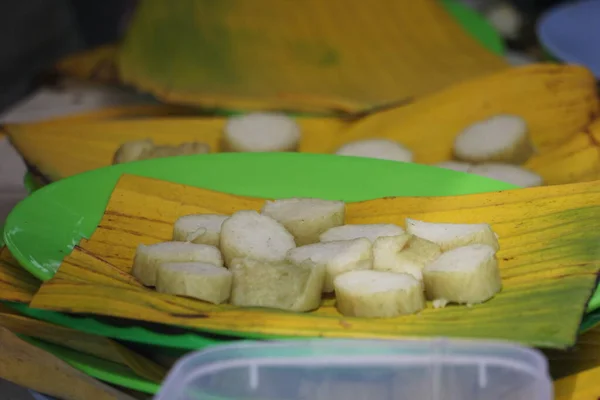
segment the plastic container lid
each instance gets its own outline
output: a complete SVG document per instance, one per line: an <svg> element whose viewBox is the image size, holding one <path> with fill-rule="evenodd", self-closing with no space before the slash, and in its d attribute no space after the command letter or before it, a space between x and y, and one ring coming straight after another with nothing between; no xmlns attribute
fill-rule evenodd
<svg viewBox="0 0 600 400"><path fill-rule="evenodd" d="M180 360L170 372L156 399L161 400L406 400L547 400L553 399L553 387L548 372L547 361L539 351L512 344L497 342L436 339L429 340L368 341L364 340L320 340L240 343L213 347L208 350L193 353Z"/></svg>

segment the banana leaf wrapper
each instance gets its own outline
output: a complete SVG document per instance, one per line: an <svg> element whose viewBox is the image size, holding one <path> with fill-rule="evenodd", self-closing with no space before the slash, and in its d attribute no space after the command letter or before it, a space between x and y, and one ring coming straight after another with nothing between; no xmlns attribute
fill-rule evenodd
<svg viewBox="0 0 600 400"><path fill-rule="evenodd" d="M0 304L0 325L8 329L13 333L34 338L59 346L65 347L72 350L118 364L130 369L135 374L154 383L160 383L166 375L166 369L147 358L129 349L125 346L113 340L99 336L82 332L26 317L6 306Z"/></svg>
<svg viewBox="0 0 600 400"><path fill-rule="evenodd" d="M600 226L600 185L596 182L554 186L454 197L387 198L347 204L347 223L394 223L403 225L406 217L429 221L465 223L488 222L499 235L501 249L498 254L504 289L489 302L471 307L428 308L418 315L376 320L344 317L337 312L331 300L326 300L321 308L314 312L301 314L221 305L217 306L191 299L163 294L125 282L124 276L130 273L135 249L141 243L148 244L170 240L174 221L181 215L200 213L231 213L243 209L258 210L264 203L263 199L242 197L125 174L115 188L99 226L89 239L81 241L79 248L115 267L105 268L100 282L93 266L71 266L67 275L62 265L53 279L43 284L31 303L32 307L77 313L88 313L190 327L234 335L296 337L381 338L444 336L511 340L534 346L553 348L568 348L576 342L579 325L589 299L596 286L600 255L598 248L600 233L590 227Z"/></svg>
<svg viewBox="0 0 600 400"><path fill-rule="evenodd" d="M597 399L600 392L600 366L596 366L596 367L586 370L577 373L560 379L554 382L554 390L555 400L580 400Z"/></svg>
<svg viewBox="0 0 600 400"><path fill-rule="evenodd" d="M0 325L16 334L24 335L65 347L109 361L124 365L132 370L137 375L156 383L160 383L166 374L166 370L150 360L130 350L125 346L113 340L96 335L81 332L24 316L10 306L11 303L29 303L33 296L40 286L40 282L17 264L5 246L0 251L0 298L5 304L0 303ZM72 262L77 263L78 257L71 254ZM92 266L94 259L85 258ZM64 273L68 273L68 265ZM96 271L101 271L100 266Z"/></svg>
<svg viewBox="0 0 600 400"><path fill-rule="evenodd" d="M121 144L127 141L150 138L157 144L179 144L184 142L199 141L207 143L213 152L218 152L220 148L221 131L227 119L220 117L195 118L191 117L162 117L164 118L125 119L105 121L90 121L68 124L24 125L9 125L4 128L10 133L11 142L31 167L48 182L55 181L82 172L111 165L115 152ZM345 125L345 121L329 118L300 118L299 121L303 134L300 151L317 152L322 148L330 148L335 139Z"/></svg>
<svg viewBox="0 0 600 400"><path fill-rule="evenodd" d="M175 3L163 0L149 0L139 3L124 40L118 48L116 65L121 81L153 94L165 102L234 110L261 110L272 109L320 113L343 112L351 113L402 99L424 95L460 81L505 69L508 65L503 58L485 49L476 39L472 38L436 0L361 1L357 0L307 0L299 2L272 0L240 1L182 0Z"/></svg>
<svg viewBox="0 0 600 400"><path fill-rule="evenodd" d="M600 123L595 119L598 114L598 102L594 79L588 71L580 67L542 64L507 70L490 76L465 82L406 104L370 114L354 121L338 118L298 118L302 131L300 151L315 153L331 153L348 141L377 138L390 138L403 144L414 152L416 162L428 164L451 159L454 139L459 132L469 125L498 114L514 114L526 119L537 153L524 165L542 176L547 184L558 184L589 181L600 179ZM176 145L186 141L200 141L208 143L214 151L219 151L219 143L225 119L220 117L182 117L173 109L174 115L155 115L164 108L158 107L146 115L155 117L131 119L131 114L122 113L119 120L83 117L44 124L9 125L5 127L12 142L30 166L49 182L110 164L115 152L123 142L151 137L156 143Z"/></svg>
<svg viewBox="0 0 600 400"><path fill-rule="evenodd" d="M385 138L397 140L414 151L416 162L435 163L451 159L453 144L458 133L473 123L501 114L510 114L522 117L527 123L531 139L536 149L536 154L528 160L525 166L540 174L550 185L596 179L599 171L599 149L598 142L589 131L590 124L597 118L599 109L595 80L588 70L581 67L546 64L538 64L518 68L459 84L406 105L370 115L354 124L344 131L344 135L335 146L347 141L376 138Z"/></svg>
<svg viewBox="0 0 600 400"><path fill-rule="evenodd" d="M83 80L87 80L102 83L116 85L120 84L116 63L118 49L116 45L104 45L99 47L70 55L62 59L56 64L55 68L58 73Z"/></svg>
<svg viewBox="0 0 600 400"><path fill-rule="evenodd" d="M7 247L4 246L0 248L0 300L21 303L29 303L42 283L20 266L11 254Z"/></svg>
<svg viewBox="0 0 600 400"><path fill-rule="evenodd" d="M590 370L600 366L600 326L597 325L581 334L575 345L568 349L563 350L551 349L544 350L544 353L548 359L550 367L550 374L556 380L558 380Z"/></svg>
<svg viewBox="0 0 600 400"><path fill-rule="evenodd" d="M16 126L22 127L26 126L34 129L41 128L54 128L60 131L67 130L79 124L108 120L136 120L154 117L155 118L162 118L170 116L196 116L200 114L200 111L186 107L166 105L153 105L144 104L140 105L127 105L123 106L109 107L89 112L75 114L67 116L61 116L44 121L26 124L17 124ZM45 162L39 165L29 160L25 155L29 152L25 149L25 153L21 152L35 186L41 187L53 181L51 174L47 172ZM0 135L0 140L5 136L8 131L12 131L12 124L1 126ZM27 150L28 147L26 142L24 145ZM80 131L80 133L85 135L84 131ZM48 149L51 154L52 150Z"/></svg>
<svg viewBox="0 0 600 400"><path fill-rule="evenodd" d="M14 383L60 398L71 400L82 400L90 398L101 400L130 400L134 398L119 391L84 374L50 353L31 344L24 338L20 338L5 328L0 327L0 376Z"/></svg>

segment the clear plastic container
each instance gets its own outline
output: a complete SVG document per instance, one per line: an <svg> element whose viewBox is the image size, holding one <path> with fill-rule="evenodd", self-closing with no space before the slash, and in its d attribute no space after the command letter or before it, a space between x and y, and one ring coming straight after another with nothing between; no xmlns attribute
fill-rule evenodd
<svg viewBox="0 0 600 400"><path fill-rule="evenodd" d="M548 373L547 361L539 351L508 343L443 339L382 341L358 340L322 340L239 343L214 347L208 350L193 353L180 360L170 372L156 399L161 400L548 400L553 398L552 383Z"/></svg>

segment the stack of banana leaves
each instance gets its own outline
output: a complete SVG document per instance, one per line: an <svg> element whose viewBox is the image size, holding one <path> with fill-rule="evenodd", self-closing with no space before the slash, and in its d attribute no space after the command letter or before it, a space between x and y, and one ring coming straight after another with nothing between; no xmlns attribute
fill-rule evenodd
<svg viewBox="0 0 600 400"><path fill-rule="evenodd" d="M457 157L457 138L483 121L495 121L508 130L517 122L525 125L528 143L506 143L508 153L520 155L512 166L539 178L539 185L560 185L600 180L600 112L596 81L584 67L544 63L512 68L503 60L501 45L491 35L475 38L456 21L466 15L453 1L421 0L375 1L343 0L290 2L279 0L177 0L146 0L139 3L124 41L65 58L57 66L58 72L70 77L152 94L162 103L120 106L33 123L4 125L3 130L28 165L32 189L70 176L120 162L183 154L229 151L223 132L232 115L259 113L284 114L296 121L301 133L292 151L334 154L350 142L385 140L399 144L410 153L409 162L434 165L464 165L478 158ZM88 374L111 383L111 374L118 370L119 382L144 393L154 393L173 357L122 341L64 328L50 313L39 312L27 306L42 284L21 269L5 247L0 256L0 325ZM557 399L588 399L600 395L600 328L594 327L596 316L589 313L576 346L565 350L546 350L555 384ZM41 380L38 389L67 398L77 398L77 390L89 389L89 381L77 386L56 386ZM130 147L145 147L134 156L124 157ZM27 385L26 379L15 372L11 379ZM122 398L139 396L131 391Z"/></svg>
<svg viewBox="0 0 600 400"><path fill-rule="evenodd" d="M454 143L458 135L473 124L507 114L526 123L532 151L518 160L522 168L538 175L546 185L594 180L600 175L598 100L594 78L585 68L541 63L512 69L498 53L501 48L480 25L477 38L467 32L456 21L466 17L453 1L424 0L419 2L379 0L368 4L358 1L304 1L301 5L271 0L259 0L260 7L241 1L180 1L175 5L162 0L140 2L123 42L72 56L58 63L58 70L66 75L154 94L164 105L123 107L32 124L5 125L4 130L29 166L38 183L43 184L119 161L115 156L121 144L145 140L157 149L154 156L226 151L220 136L229 114L244 112L284 112L295 116L301 128L301 137L295 151L331 154L348 142L372 139L390 139L411 151L411 161L433 165L455 159ZM204 144L190 149L185 143Z"/></svg>
<svg viewBox="0 0 600 400"><path fill-rule="evenodd" d="M154 393L171 365L164 356L156 361L140 353L115 340L93 334L85 333L27 316L18 307L25 309L39 288L41 283L18 265L6 247L1 247L0 252L0 339L0 377L21 385L58 398L73 399L83 399L92 397L96 399L123 399L148 398L148 393ZM110 383L115 383L111 376L118 375L124 378L127 383L127 389L114 387L100 382L89 377L97 378ZM156 352L150 357L157 358Z"/></svg>
<svg viewBox="0 0 600 400"><path fill-rule="evenodd" d="M98 326L89 323L83 331L68 328L60 314L28 307L43 283L21 268L5 246L0 251L0 349L0 376L11 381L60 398L84 399L92 393L99 399L144 399L156 392L167 371L186 351L170 348L137 345L129 341L113 339L89 332ZM555 381L556 400L586 400L598 395L598 379L600 375L600 327L592 324L597 319L593 318L580 335L576 345L565 350L553 349L543 350L550 361L550 372ZM143 329L154 329L158 332L172 332L175 341L184 346L186 331L180 328L146 324ZM134 321L118 321L110 322L121 327L126 327ZM216 344L216 340L204 338L203 345ZM108 385L89 378L90 376L109 383ZM199 348L203 347L197 342L193 346Z"/></svg>

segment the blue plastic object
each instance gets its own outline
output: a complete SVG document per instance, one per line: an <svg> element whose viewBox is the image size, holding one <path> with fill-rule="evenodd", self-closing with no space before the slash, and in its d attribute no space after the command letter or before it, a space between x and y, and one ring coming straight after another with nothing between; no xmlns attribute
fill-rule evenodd
<svg viewBox="0 0 600 400"><path fill-rule="evenodd" d="M538 23L537 32L540 41L550 55L566 63L583 65L592 71L596 78L600 78L600 1L596 0L581 1L571 2L552 8L541 17Z"/></svg>

